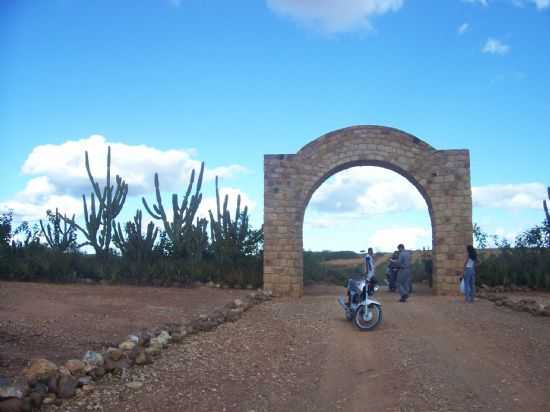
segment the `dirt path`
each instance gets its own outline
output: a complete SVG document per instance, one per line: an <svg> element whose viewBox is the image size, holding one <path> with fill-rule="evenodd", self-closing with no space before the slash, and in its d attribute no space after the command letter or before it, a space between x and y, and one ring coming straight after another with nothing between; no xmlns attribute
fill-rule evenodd
<svg viewBox="0 0 550 412"><path fill-rule="evenodd" d="M101 350L123 340L130 333L135 333L143 329L171 323L183 323L199 313L207 313L212 306L220 306L246 294L245 290L219 289L202 287L193 289L95 285L0 282L0 376L17 376L31 358L46 358L58 364L72 358L81 358L87 350Z"/></svg>
<svg viewBox="0 0 550 412"><path fill-rule="evenodd" d="M149 411L336 411L510 411L535 412L550 411L550 320L508 310L482 300L468 306L457 299L416 293L407 304L396 303L397 297L384 292L377 294L384 306L384 322L379 329L368 333L359 332L345 320L335 300L339 288L315 287L302 300L278 300L254 308L234 324L225 324L212 332L191 337L182 345L172 347L153 365L133 370L125 377L100 384L94 394L64 404L62 410ZM125 386L128 381L144 382L137 391Z"/></svg>

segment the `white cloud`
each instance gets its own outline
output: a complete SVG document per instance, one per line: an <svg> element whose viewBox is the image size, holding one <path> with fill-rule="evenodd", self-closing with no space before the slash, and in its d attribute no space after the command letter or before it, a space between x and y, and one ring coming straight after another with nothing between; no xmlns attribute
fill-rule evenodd
<svg viewBox="0 0 550 412"><path fill-rule="evenodd" d="M430 229L419 227L392 227L390 228L377 230L369 239L368 243L375 251L386 252L390 252L396 250L398 244L403 243L407 249L417 250L424 247L431 248L432 242L431 238L432 234Z"/></svg>
<svg viewBox="0 0 550 412"><path fill-rule="evenodd" d="M17 195L14 199L0 203L0 212L4 212L12 210L18 220L37 221L39 219L45 219L47 210L55 211L57 207L61 213L70 217L74 214L78 216L82 213L82 200L68 195L53 195L45 197L43 202L36 202L30 201L22 196Z"/></svg>
<svg viewBox="0 0 550 412"><path fill-rule="evenodd" d="M527 3L531 3L536 6L537 10L543 10L549 8L550 8L550 0L513 0L513 4L519 7L524 7Z"/></svg>
<svg viewBox="0 0 550 412"><path fill-rule="evenodd" d="M267 0L268 7L277 13L291 18L305 24L319 27L323 30L330 32L342 32L371 27L369 21L372 16L377 15L381 15L399 10L404 5L404 0L349 0L345 1L337 0Z"/></svg>
<svg viewBox="0 0 550 412"><path fill-rule="evenodd" d="M415 187L403 177L392 171L377 167L355 167L342 172L335 175L325 182L314 194L310 202L312 209L324 213L352 214L360 216L369 216L411 210L420 210L427 209L426 202Z"/></svg>
<svg viewBox="0 0 550 412"><path fill-rule="evenodd" d="M327 180L313 195L309 205L313 211L318 212L325 215L320 226L326 226L328 216L353 218L354 217L378 215L416 210L426 210L427 206L425 200L414 186L404 178L396 173L379 167L355 167L339 173ZM541 209L542 200L546 198L546 186L538 181L533 183L507 184L501 184L478 186L472 188L473 203L474 207L484 207L510 209Z"/></svg>
<svg viewBox="0 0 550 412"><path fill-rule="evenodd" d="M479 4L485 7L489 6L488 5L488 0L463 0L463 2L468 3L475 4Z"/></svg>
<svg viewBox="0 0 550 412"><path fill-rule="evenodd" d="M533 0L533 2L539 10L543 9L550 8L550 0Z"/></svg>
<svg viewBox="0 0 550 412"><path fill-rule="evenodd" d="M69 141L59 145L43 145L35 147L27 158L22 168L24 174L37 176L30 180L24 190L15 195L12 200L0 203L0 209L12 209L22 219L31 220L44 217L47 208L54 209L59 206L60 211L81 214L81 194L89 195L91 188L85 167L84 152L88 150L93 177L102 185L105 181L107 149L111 145L111 174L113 182L117 173L129 184L129 196L137 196L154 192L154 173L158 172L162 192L181 192L186 190L191 171L195 169L197 174L200 168L200 161L194 158L196 152L191 149L180 149L160 150L150 146L108 142L103 136L93 135L85 139ZM216 175L228 178L246 169L239 165L227 165L205 170L205 181L212 181Z"/></svg>
<svg viewBox="0 0 550 412"><path fill-rule="evenodd" d="M513 209L540 209L542 206L542 201L546 196L546 188L544 184L540 183L523 183L525 184L491 185L472 187L474 207L483 207Z"/></svg>
<svg viewBox="0 0 550 412"><path fill-rule="evenodd" d="M464 23L458 27L457 31L459 35L462 35L467 32L469 28L469 24L468 23Z"/></svg>
<svg viewBox="0 0 550 412"><path fill-rule="evenodd" d="M507 45L496 39L492 38L488 38L488 39L482 49L482 52L485 53L497 55L505 55L510 51L510 47Z"/></svg>
<svg viewBox="0 0 550 412"><path fill-rule="evenodd" d="M233 219L237 204L237 199L240 194L241 198L241 211L243 211L244 207L248 205L248 215L256 209L256 202L245 193L236 188L228 187L220 187L219 191L220 193L220 208L222 211L224 199L226 194L229 196L228 203L228 209L231 214L231 218ZM208 211L211 210L215 218L217 212L216 197L215 196L204 196L197 212L197 217L205 218L209 219L209 215Z"/></svg>

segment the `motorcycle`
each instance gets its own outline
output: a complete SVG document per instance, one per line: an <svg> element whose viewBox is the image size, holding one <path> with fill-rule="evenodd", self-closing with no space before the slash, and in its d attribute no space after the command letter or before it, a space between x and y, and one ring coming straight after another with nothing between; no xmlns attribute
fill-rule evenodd
<svg viewBox="0 0 550 412"><path fill-rule="evenodd" d="M374 292L379 290L374 278L369 281L365 278L357 280L350 277L347 283L347 289L348 299L347 303L344 296L339 296L338 301L343 308L345 312L346 319L350 320L354 323L356 327L362 331L368 331L373 329L382 322L382 312L381 303L373 299Z"/></svg>

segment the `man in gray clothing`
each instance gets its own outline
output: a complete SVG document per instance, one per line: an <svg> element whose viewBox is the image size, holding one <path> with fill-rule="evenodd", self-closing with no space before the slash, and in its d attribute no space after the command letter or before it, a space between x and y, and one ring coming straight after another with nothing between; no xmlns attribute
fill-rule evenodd
<svg viewBox="0 0 550 412"><path fill-rule="evenodd" d="M399 302L406 302L410 292L410 287L412 278L411 269L411 264L412 256L411 252L405 249L403 243L398 246L399 255L398 260L398 264L399 270L397 278L397 282L401 298L400 298Z"/></svg>

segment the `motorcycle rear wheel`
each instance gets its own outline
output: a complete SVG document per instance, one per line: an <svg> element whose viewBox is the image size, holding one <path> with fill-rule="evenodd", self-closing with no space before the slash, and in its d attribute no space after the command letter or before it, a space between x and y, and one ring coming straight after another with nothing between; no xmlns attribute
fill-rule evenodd
<svg viewBox="0 0 550 412"><path fill-rule="evenodd" d="M380 306L376 305L370 305L369 309L371 315L368 320L364 319L365 306L361 306L356 312L353 321L356 327L362 331L366 331L373 330L382 320L382 310Z"/></svg>

